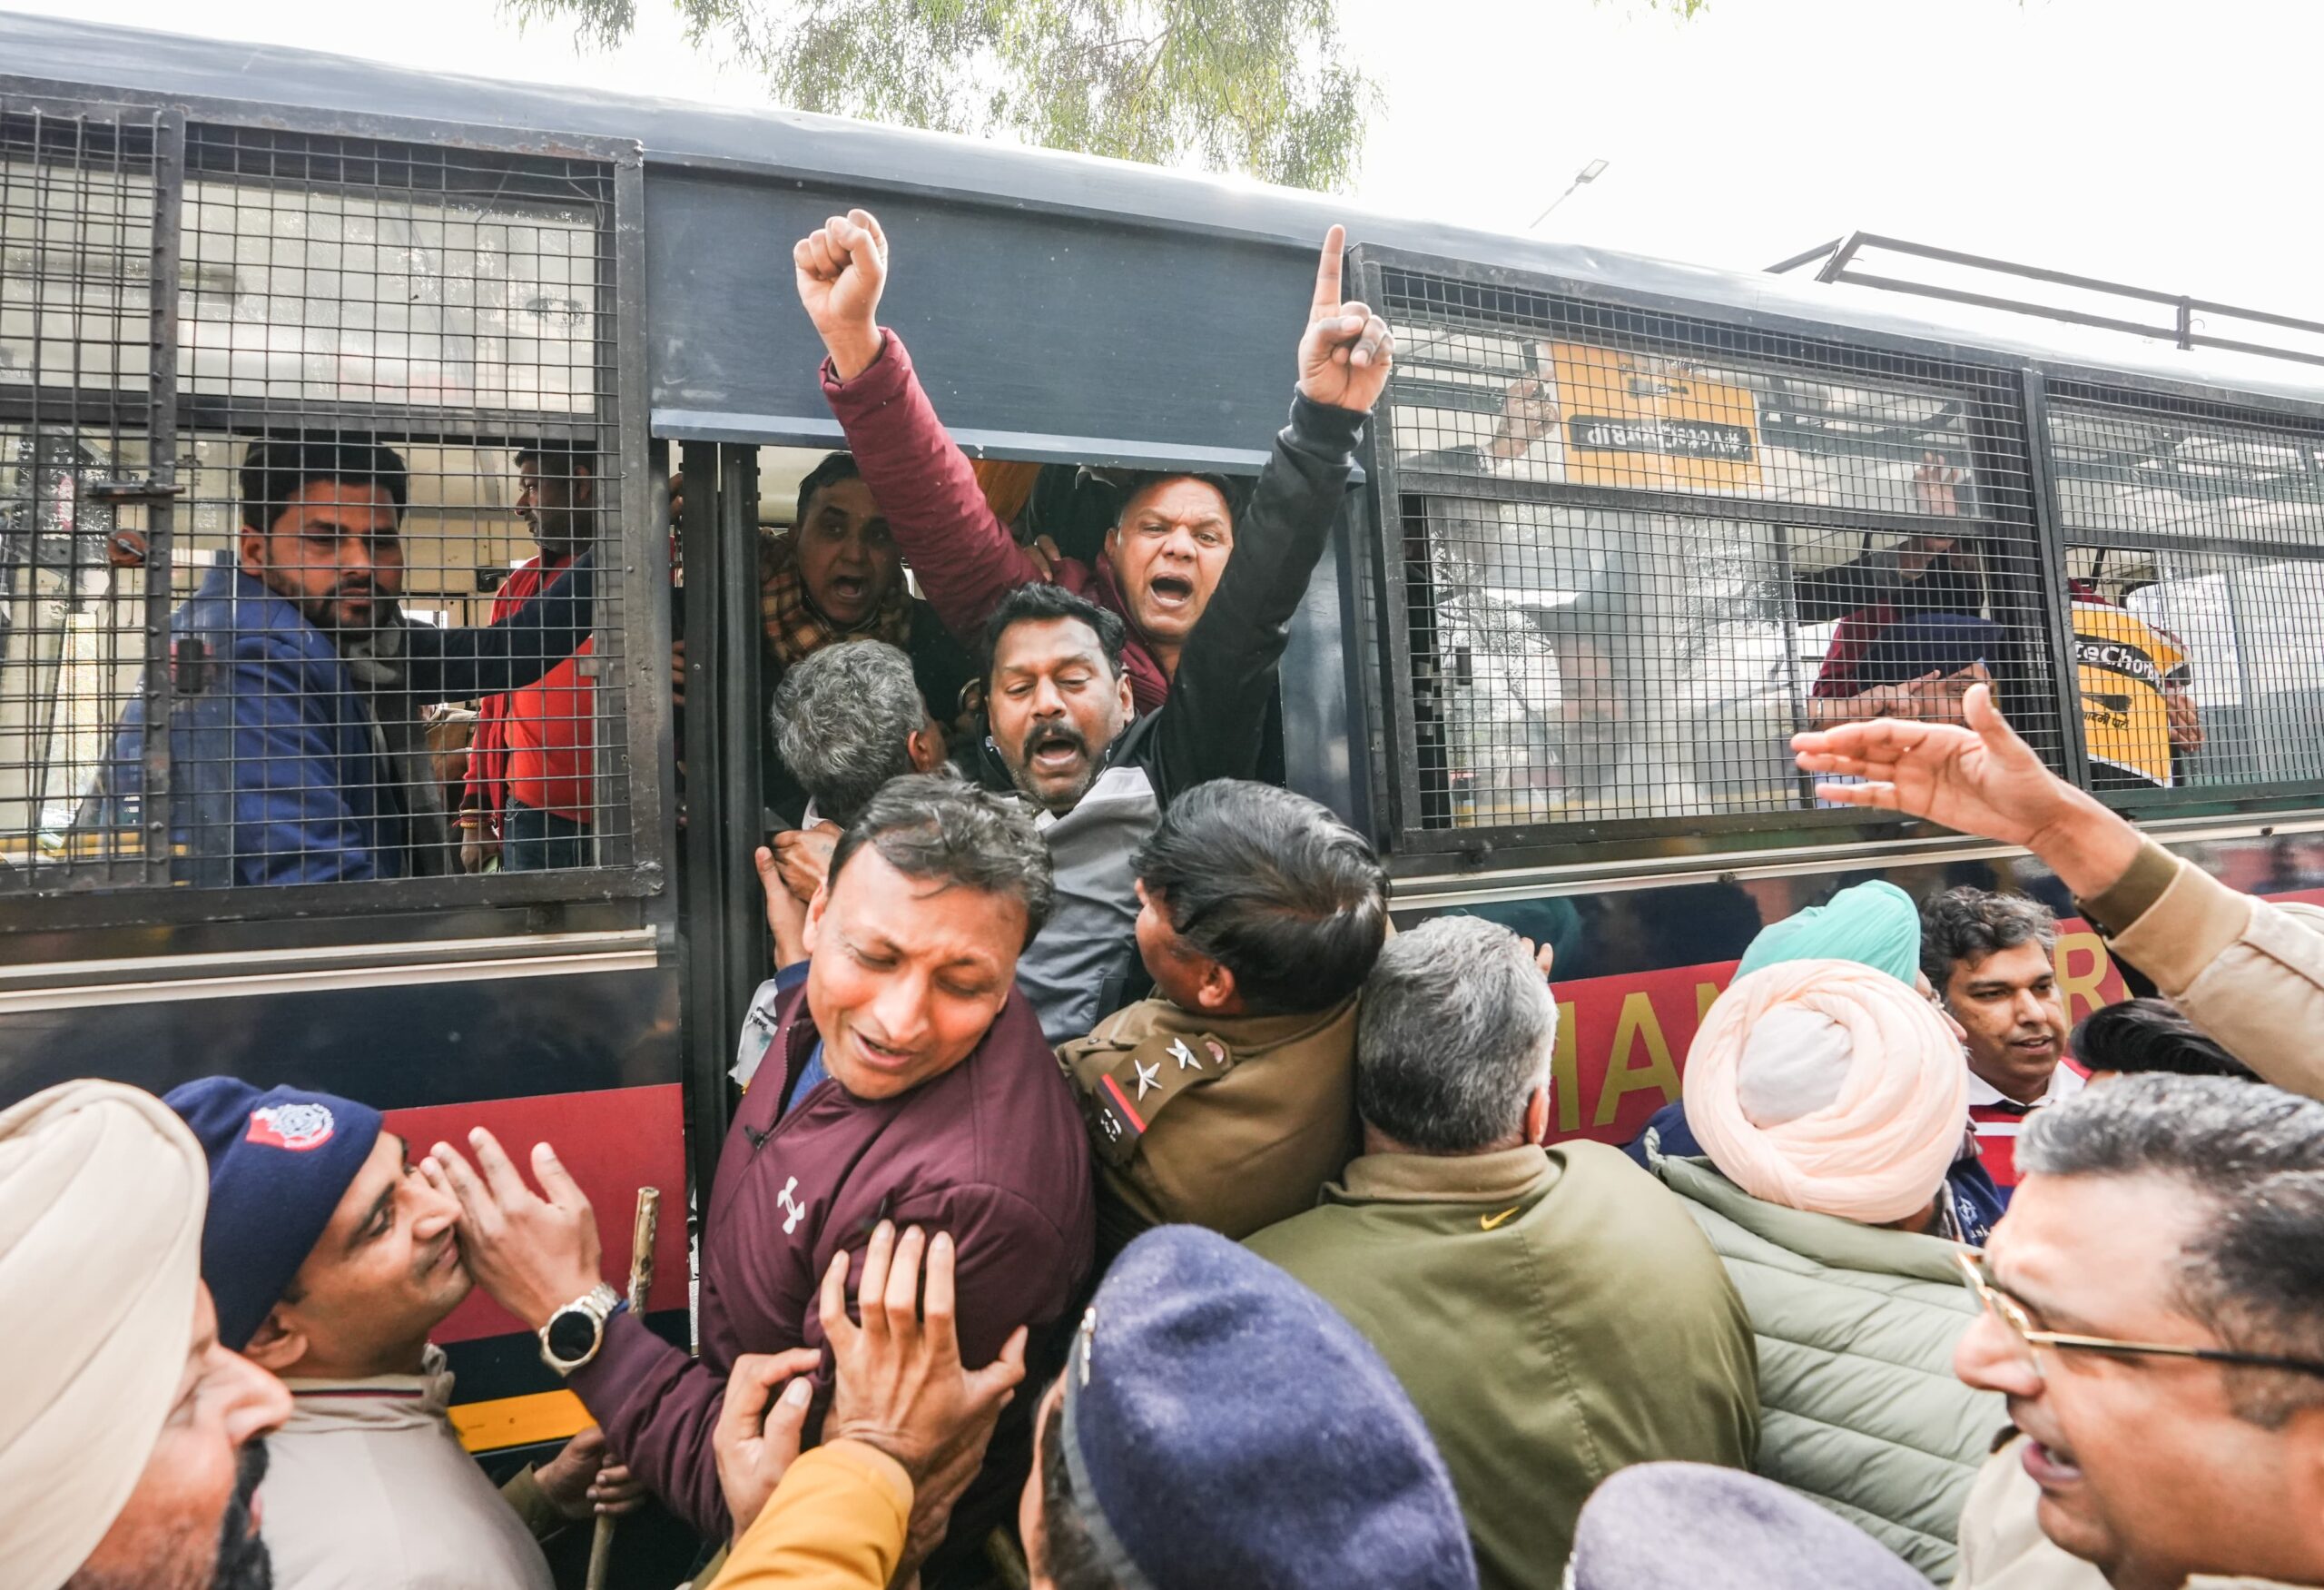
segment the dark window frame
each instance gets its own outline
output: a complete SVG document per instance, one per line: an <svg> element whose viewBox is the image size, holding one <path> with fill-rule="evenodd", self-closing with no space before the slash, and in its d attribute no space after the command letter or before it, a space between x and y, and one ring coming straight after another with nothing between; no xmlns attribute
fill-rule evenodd
<svg viewBox="0 0 2324 1590"><path fill-rule="evenodd" d="M0 894L0 932L324 918L349 920L508 908L521 913L528 929L555 927L564 906L663 896L675 841L675 812L664 772L672 766L672 716L663 666L670 635L669 532L646 449L643 150L632 141L0 79L0 115L60 118L150 118L156 128L155 254L149 322L154 345L147 388L54 389L0 383L0 423L82 414L145 436L150 450L149 566L169 567L180 447L194 433L250 432L290 412L312 411L407 439L488 445L517 437L586 436L619 464L618 496L600 518L600 592L614 594L623 623L599 627L600 689L620 689L622 731L596 757L600 802L609 782L623 787L627 833L594 867L518 874L455 875L292 885L190 887L154 879L166 860L124 862ZM199 158L207 137L232 145L257 143L289 152L410 151L417 172L463 163L509 172L516 198L573 202L553 173L589 166L600 184L593 404L589 411L271 401L259 407L184 390L177 378L180 207L187 182L232 176ZM147 708L166 716L166 621L177 600L169 580L150 581L146 616ZM133 427L120 418L133 407L141 421Z"/></svg>
<svg viewBox="0 0 2324 1590"><path fill-rule="evenodd" d="M1366 301L1394 306L1396 275L1446 279L1482 296L1538 301L1612 328L1666 321L1699 324L1750 348L1751 362L1802 362L1803 373L1859 374L1882 385L1945 386L1926 372L1943 366L1970 395L1972 440L1980 478L2017 477L2005 502L1984 501L1979 520L2031 554L2039 590L2024 593L2038 621L2043 693L2056 700L2057 721L2044 756L2077 785L2089 784L2074 672L2064 548L2077 534L2060 519L2044 405L2053 383L2067 395L2103 389L2118 402L2238 416L2243 423L2324 428L2324 405L1946 343L1774 315L1378 246L1358 245L1352 257ZM1558 502L1713 518L1905 531L1915 517L1813 508L1745 498L1512 481L1483 485L1400 467L1390 414L1376 423L1367 462L1380 496L1364 553L1364 649L1372 686L1365 704L1381 745L1370 761L1376 833L1401 874L1435 876L1451 870L1581 866L1612 876L1655 872L1688 856L1772 863L1787 853L1859 849L1870 865L1887 849L1946 838L1949 832L1907 817L1861 811L1803 809L1446 828L1418 820L1425 792L1417 762L1411 634L1403 599L1403 519L1413 502L1449 484L1471 502ZM2324 808L2324 779L2309 787L2194 785L2169 791L2107 793L2102 798L2131 812L2178 817ZM1704 349L1636 336L1620 345L1702 360ZM2207 550L2261 549L2215 538L2178 538L2179 544ZM1536 318L1510 318L1512 334L1546 335ZM2299 548L2268 542L2270 556L2301 557Z"/></svg>

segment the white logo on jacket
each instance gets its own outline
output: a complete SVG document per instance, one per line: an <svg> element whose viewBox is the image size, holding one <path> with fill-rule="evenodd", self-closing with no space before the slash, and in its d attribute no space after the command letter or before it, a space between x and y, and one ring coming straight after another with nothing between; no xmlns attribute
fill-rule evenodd
<svg viewBox="0 0 2324 1590"><path fill-rule="evenodd" d="M786 1235L793 1233L806 1212L804 1207L796 1200L793 1195L798 1186L798 1177L791 1176L778 1194L776 1201L779 1207L787 1210L788 1214L783 1229Z"/></svg>

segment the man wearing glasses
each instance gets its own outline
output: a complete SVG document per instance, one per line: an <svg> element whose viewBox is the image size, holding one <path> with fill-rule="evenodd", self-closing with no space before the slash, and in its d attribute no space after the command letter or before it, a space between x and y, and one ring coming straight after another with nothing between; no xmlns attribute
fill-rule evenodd
<svg viewBox="0 0 2324 1590"><path fill-rule="evenodd" d="M2017 1151L2024 1180L1982 1258L1965 1250L1959 1261L1984 1309L1955 1351L1955 1369L1966 1383L2004 1394L2020 1437L2001 1450L1979 1479L1962 1520L1963 1587L2074 1585L2073 1565L2051 1559L2023 1526L2023 1471L2039 1489L2038 1525L2050 1542L2094 1565L2112 1590L2169 1590L2218 1585L2324 1586L2324 1104L2240 1080L2154 1075L2121 1080L2051 1107L2030 1121Z"/></svg>

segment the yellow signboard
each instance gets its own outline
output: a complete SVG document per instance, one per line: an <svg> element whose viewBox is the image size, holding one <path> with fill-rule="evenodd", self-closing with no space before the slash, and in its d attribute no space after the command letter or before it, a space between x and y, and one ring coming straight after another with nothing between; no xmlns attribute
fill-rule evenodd
<svg viewBox="0 0 2324 1590"><path fill-rule="evenodd" d="M1565 478L1570 483L1625 489L1745 492L1761 488L1756 406L1751 393L1742 387L1702 379L1679 360L1558 341L1548 345L1563 424Z"/></svg>
<svg viewBox="0 0 2324 1590"><path fill-rule="evenodd" d="M2087 754L2093 763L2138 776L2162 788L2174 783L2165 683L2187 665L2184 654L2170 637L2121 607L2077 599L2071 609Z"/></svg>

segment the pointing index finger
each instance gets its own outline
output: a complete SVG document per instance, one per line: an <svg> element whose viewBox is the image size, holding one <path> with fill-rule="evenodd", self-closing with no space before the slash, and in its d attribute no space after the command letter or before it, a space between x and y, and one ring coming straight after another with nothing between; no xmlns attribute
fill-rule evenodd
<svg viewBox="0 0 2324 1590"><path fill-rule="evenodd" d="M1346 232L1342 225L1334 224L1328 231L1319 259L1311 319L1336 311L1341 301L1343 262Z"/></svg>

